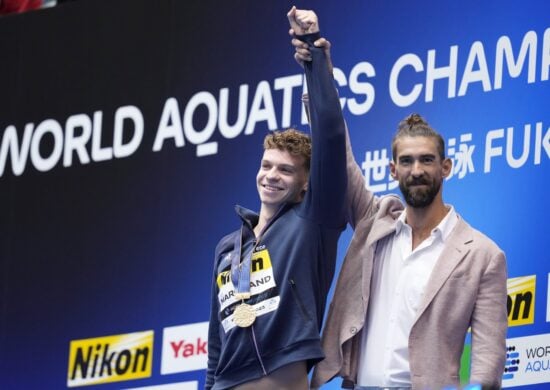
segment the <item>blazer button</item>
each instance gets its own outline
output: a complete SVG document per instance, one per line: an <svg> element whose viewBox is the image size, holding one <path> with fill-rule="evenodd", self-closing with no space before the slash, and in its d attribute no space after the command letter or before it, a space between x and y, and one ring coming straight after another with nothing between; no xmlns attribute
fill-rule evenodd
<svg viewBox="0 0 550 390"><path fill-rule="evenodd" d="M353 335L357 333L357 328L355 327L351 327L350 329L350 333Z"/></svg>

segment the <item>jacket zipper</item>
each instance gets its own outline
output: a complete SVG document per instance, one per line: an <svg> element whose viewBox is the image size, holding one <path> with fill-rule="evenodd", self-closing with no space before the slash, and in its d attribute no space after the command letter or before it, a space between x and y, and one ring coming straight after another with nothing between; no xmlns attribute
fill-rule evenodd
<svg viewBox="0 0 550 390"><path fill-rule="evenodd" d="M258 344L256 338L254 329L254 325L251 325L251 331L254 345L256 354L262 369L264 375L267 375L267 373L260 354Z"/></svg>
<svg viewBox="0 0 550 390"><path fill-rule="evenodd" d="M253 253L256 248L259 244L261 240L264 233L267 229L277 218L282 212L285 208L287 204L286 203L281 206L273 217L267 225L263 227L262 231L259 234L254 241L252 252ZM254 325L251 325L251 331L255 352L262 369L263 374L267 377L267 372L260 354L258 345L254 329ZM242 230L240 235L242 240ZM239 255L240 258L240 252Z"/></svg>

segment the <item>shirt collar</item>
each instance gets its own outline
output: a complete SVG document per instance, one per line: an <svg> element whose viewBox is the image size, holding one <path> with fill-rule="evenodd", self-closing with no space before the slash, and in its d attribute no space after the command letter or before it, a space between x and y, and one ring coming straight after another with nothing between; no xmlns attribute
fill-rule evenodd
<svg viewBox="0 0 550 390"><path fill-rule="evenodd" d="M453 206L449 205L445 205L449 210L447 214L439 224L433 231L438 231L441 236L442 240L445 241L451 233L456 225L458 218L458 216Z"/></svg>
<svg viewBox="0 0 550 390"><path fill-rule="evenodd" d="M400 234L402 229L406 226L408 226L405 221L406 221L406 212L404 209L403 211L398 218L396 224L396 235L398 235Z"/></svg>
<svg viewBox="0 0 550 390"><path fill-rule="evenodd" d="M445 207L449 209L446 215L440 222L432 231L432 233L440 237L444 242L452 231L455 226L457 222L458 216L455 211L454 206L445 204ZM407 212L403 211L398 218L396 224L396 235L400 234L403 228L410 229L410 226L406 224L406 213Z"/></svg>

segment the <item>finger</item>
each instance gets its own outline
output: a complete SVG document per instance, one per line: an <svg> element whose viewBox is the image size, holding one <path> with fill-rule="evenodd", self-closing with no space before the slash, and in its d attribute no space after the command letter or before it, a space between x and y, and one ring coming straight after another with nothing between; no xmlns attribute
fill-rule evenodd
<svg viewBox="0 0 550 390"><path fill-rule="evenodd" d="M313 15L312 11L308 10L300 10L295 13L296 17L302 20L311 19L312 13Z"/></svg>
<svg viewBox="0 0 550 390"><path fill-rule="evenodd" d="M288 30L290 36L292 37L296 36L295 35L294 29L290 28L289 31Z"/></svg>
<svg viewBox="0 0 550 390"><path fill-rule="evenodd" d="M330 49L331 45L331 44L328 40L324 38L320 38L314 42L314 46L326 49Z"/></svg>
<svg viewBox="0 0 550 390"><path fill-rule="evenodd" d="M303 67L304 66L304 62L301 58L297 57L297 55L296 53L294 57L298 64Z"/></svg>
<svg viewBox="0 0 550 390"><path fill-rule="evenodd" d="M307 57L311 57L311 54L309 50L308 49L296 48L295 52L302 56Z"/></svg>
<svg viewBox="0 0 550 390"><path fill-rule="evenodd" d="M309 14L304 15L303 20L304 22L308 22L308 23L312 24L316 22L316 18L311 13L307 13Z"/></svg>
<svg viewBox="0 0 550 390"><path fill-rule="evenodd" d="M311 20L307 17L307 15L300 14L296 14L295 18L298 23L303 26L308 26L312 24Z"/></svg>
<svg viewBox="0 0 550 390"><path fill-rule="evenodd" d="M296 52L295 54L295 58L296 57L303 61L311 61L311 56L307 54L299 53Z"/></svg>
<svg viewBox="0 0 550 390"><path fill-rule="evenodd" d="M293 6L292 7L287 14L287 16L289 19L289 20L295 16L296 12L296 8L297 7Z"/></svg>
<svg viewBox="0 0 550 390"><path fill-rule="evenodd" d="M312 57L307 55L303 55L299 53L295 53L294 57L298 60L308 62L312 61Z"/></svg>
<svg viewBox="0 0 550 390"><path fill-rule="evenodd" d="M294 47L299 48L308 49L308 44L298 39L295 38L291 40L291 43Z"/></svg>
<svg viewBox="0 0 550 390"><path fill-rule="evenodd" d="M299 14L296 15L299 20L304 23L311 24L317 23L317 18L314 12L310 11L309 11Z"/></svg>
<svg viewBox="0 0 550 390"><path fill-rule="evenodd" d="M308 18L296 18L297 21L300 26L308 28L312 25L313 25L313 23L312 21L307 19Z"/></svg>

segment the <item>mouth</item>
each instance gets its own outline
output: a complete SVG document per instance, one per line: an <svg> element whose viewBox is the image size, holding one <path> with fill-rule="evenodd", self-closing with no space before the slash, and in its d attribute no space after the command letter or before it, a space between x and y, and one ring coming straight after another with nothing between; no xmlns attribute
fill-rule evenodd
<svg viewBox="0 0 550 390"><path fill-rule="evenodd" d="M408 184L409 187L414 187L429 186L429 183L428 183L424 181L413 181Z"/></svg>
<svg viewBox="0 0 550 390"><path fill-rule="evenodd" d="M276 186L275 186L267 184L262 184L261 186L266 190L272 192L280 191L284 189Z"/></svg>

